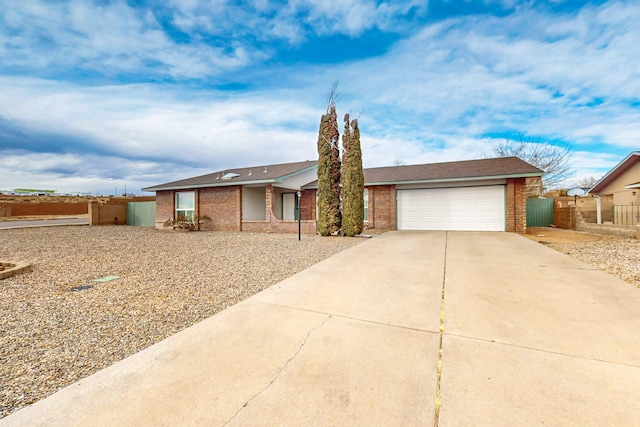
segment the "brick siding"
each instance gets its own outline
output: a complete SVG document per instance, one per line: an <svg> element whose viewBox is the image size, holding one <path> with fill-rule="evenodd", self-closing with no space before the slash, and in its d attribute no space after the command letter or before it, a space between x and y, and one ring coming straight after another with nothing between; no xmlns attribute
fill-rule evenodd
<svg viewBox="0 0 640 427"><path fill-rule="evenodd" d="M204 188L196 191L196 215L201 216L207 215L211 220L205 222L201 228L202 230L219 231L241 231L241 211L242 201L241 186L230 186L224 187Z"/></svg>
<svg viewBox="0 0 640 427"><path fill-rule="evenodd" d="M164 228L163 224L168 220L174 218L175 213L174 208L175 199L173 191L157 191L156 194L156 228L160 229Z"/></svg>
<svg viewBox="0 0 640 427"><path fill-rule="evenodd" d="M506 200L507 206L507 232L526 233L526 178L512 178L507 180L506 190L507 194Z"/></svg>
<svg viewBox="0 0 640 427"><path fill-rule="evenodd" d="M310 190L303 190L302 192L300 204L301 216L301 220L316 220L316 189Z"/></svg>
<svg viewBox="0 0 640 427"><path fill-rule="evenodd" d="M368 217L368 222L364 225L369 229L393 230L397 228L396 217L396 189L395 185L382 185L378 186L367 187L369 192Z"/></svg>

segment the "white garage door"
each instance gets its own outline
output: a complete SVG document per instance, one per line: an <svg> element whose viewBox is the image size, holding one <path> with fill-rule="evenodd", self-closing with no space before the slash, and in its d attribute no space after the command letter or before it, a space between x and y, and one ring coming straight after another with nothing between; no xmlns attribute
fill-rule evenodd
<svg viewBox="0 0 640 427"><path fill-rule="evenodd" d="M444 230L467 231L505 231L505 187L501 185L490 186L427 189L403 190L397 190L398 222L398 230Z"/></svg>

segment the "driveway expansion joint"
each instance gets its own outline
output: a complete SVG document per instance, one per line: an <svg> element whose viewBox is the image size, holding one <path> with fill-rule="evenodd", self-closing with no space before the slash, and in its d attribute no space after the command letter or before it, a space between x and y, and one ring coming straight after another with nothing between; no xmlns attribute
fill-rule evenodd
<svg viewBox="0 0 640 427"><path fill-rule="evenodd" d="M312 313L325 315L339 319L344 319L373 324L381 326L385 326L407 330L432 334L438 334L441 332L418 327L414 327L390 323L355 317L343 315L310 309L286 305L263 302L258 302L258 303L276 307L292 309Z"/></svg>
<svg viewBox="0 0 640 427"><path fill-rule="evenodd" d="M437 372L434 422L434 427L438 427L441 407L441 384L443 357L443 338L445 330L445 294L446 282L447 260L448 231L445 235L445 241L442 284L441 293L441 301L439 317L440 322L439 335L439 346L438 353Z"/></svg>
<svg viewBox="0 0 640 427"><path fill-rule="evenodd" d="M266 391L275 383L282 373L298 355L310 337L313 332L325 325L327 321L331 319L331 314L326 318L325 318L321 324L309 330L305 338L296 351L285 363L278 371L274 378L263 388L247 400L236 412L230 419L222 425L225 426L234 420L244 408L248 406L251 402L262 394Z"/></svg>
<svg viewBox="0 0 640 427"><path fill-rule="evenodd" d="M484 342L498 345L520 349L555 355L584 360L620 366L623 366L640 369L640 364L638 365L618 362L572 354L532 347L488 339L452 333L446 333L445 335L452 337Z"/></svg>

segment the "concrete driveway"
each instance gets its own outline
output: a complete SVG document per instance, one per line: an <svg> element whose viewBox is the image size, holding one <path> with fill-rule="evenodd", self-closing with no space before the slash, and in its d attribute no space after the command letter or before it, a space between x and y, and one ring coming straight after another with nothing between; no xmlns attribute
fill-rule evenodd
<svg viewBox="0 0 640 427"><path fill-rule="evenodd" d="M96 426L126 425L287 426L316 425L407 426L640 425L640 289L587 265L520 236L507 233L426 232L391 232L374 238L338 254L210 318L0 421L1 426L25 425Z"/></svg>

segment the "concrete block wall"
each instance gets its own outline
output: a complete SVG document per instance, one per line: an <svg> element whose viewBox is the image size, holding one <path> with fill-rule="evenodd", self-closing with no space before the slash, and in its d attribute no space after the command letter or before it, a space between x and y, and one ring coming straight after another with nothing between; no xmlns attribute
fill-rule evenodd
<svg viewBox="0 0 640 427"><path fill-rule="evenodd" d="M609 224L592 224L583 222L576 225L576 230L595 234L614 235L623 237L640 239L640 226L617 225Z"/></svg>
<svg viewBox="0 0 640 427"><path fill-rule="evenodd" d="M575 205L572 205L563 207L554 206L554 225L560 228L567 229L576 229L577 220L576 219L576 214Z"/></svg>
<svg viewBox="0 0 640 427"><path fill-rule="evenodd" d="M113 200L106 203L101 203L97 201L90 202L88 206L89 208L89 224L93 226L102 225L126 225L127 209L127 201Z"/></svg>
<svg viewBox="0 0 640 427"><path fill-rule="evenodd" d="M584 221L588 223L597 223L597 205L596 198L589 196L578 197L566 196L554 196L554 206L562 208L571 205L576 205ZM602 222L613 222L613 196L601 196L601 208Z"/></svg>
<svg viewBox="0 0 640 427"><path fill-rule="evenodd" d="M66 203L62 202L18 203L11 203L11 216L36 216L41 215L45 216L64 215L83 215L88 213L88 202L70 202Z"/></svg>

